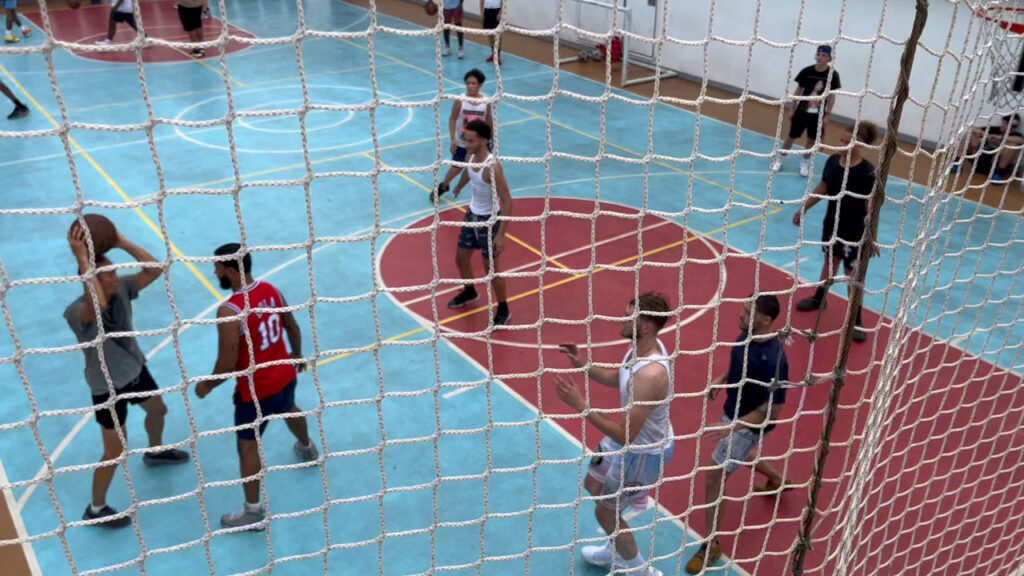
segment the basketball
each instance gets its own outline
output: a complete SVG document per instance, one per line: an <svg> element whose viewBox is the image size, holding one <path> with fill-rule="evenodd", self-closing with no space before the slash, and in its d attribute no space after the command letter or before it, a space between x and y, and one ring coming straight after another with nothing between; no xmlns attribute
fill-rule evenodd
<svg viewBox="0 0 1024 576"><path fill-rule="evenodd" d="M91 235L96 257L101 256L113 248L117 244L118 232L114 224L107 217L97 214L84 214L83 217ZM77 218L70 227L69 232L79 226Z"/></svg>
<svg viewBox="0 0 1024 576"><path fill-rule="evenodd" d="M79 0L69 0L68 5L71 9L78 9L81 5Z"/></svg>
<svg viewBox="0 0 1024 576"><path fill-rule="evenodd" d="M428 15L433 16L437 14L438 10L438 5L432 0L428 0L424 6L425 11Z"/></svg>

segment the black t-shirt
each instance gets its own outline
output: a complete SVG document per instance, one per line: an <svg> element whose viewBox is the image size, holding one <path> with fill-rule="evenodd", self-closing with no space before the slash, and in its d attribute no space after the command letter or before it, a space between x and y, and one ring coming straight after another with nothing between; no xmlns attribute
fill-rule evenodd
<svg viewBox="0 0 1024 576"><path fill-rule="evenodd" d="M724 414L731 419L738 419L756 410L771 398L773 406L785 404L786 399L786 390L781 388L773 391L769 388L774 382L788 382L788 362L781 341L776 338L760 341L753 340L745 345L747 334L741 333L732 349L729 369L727 380L727 384L740 384L739 388L733 387L728 388L723 410ZM764 430L769 431L775 426L770 424Z"/></svg>
<svg viewBox="0 0 1024 576"><path fill-rule="evenodd" d="M867 202L875 183L875 166L865 159L848 170L840 164L841 154L834 154L828 158L822 173L822 181L825 185L829 198L822 231L822 242L830 243L838 238L855 244L862 240L866 226L865 221L867 214ZM843 188L844 174L846 187ZM837 216L839 221L837 228L836 223Z"/></svg>
<svg viewBox="0 0 1024 576"><path fill-rule="evenodd" d="M832 70L829 91L835 91L841 88L839 73L828 67L823 71L818 72L813 65L800 70L795 80L801 89L801 95L805 97L822 94L825 90L825 86L829 81L829 71ZM799 101L797 111L818 113L818 108L825 105L825 101Z"/></svg>

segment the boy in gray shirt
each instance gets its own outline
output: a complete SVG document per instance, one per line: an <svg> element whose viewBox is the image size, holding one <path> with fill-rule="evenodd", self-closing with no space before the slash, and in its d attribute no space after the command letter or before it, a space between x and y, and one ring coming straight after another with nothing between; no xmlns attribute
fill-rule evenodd
<svg viewBox="0 0 1024 576"><path fill-rule="evenodd" d="M137 404L146 412L145 425L150 447L162 446L162 435L167 407L156 392L158 387L145 365L146 359L133 335L124 335L133 331L131 301L138 297L139 292L159 277L163 269L157 266L145 266L138 274L119 278L115 269L98 272L84 283L84 293L67 307L63 315L79 342L90 344L83 349L85 357L85 378L91 390L96 419L102 430L103 452L101 463L116 460L124 451L117 428L126 435L127 403ZM125 527L132 523L128 514L121 514L106 504L106 495L115 471L116 463L94 469L91 503L83 515L83 520L100 520L98 525L109 528ZM69 230L68 241L78 264L78 274L84 274L92 268L84 232L79 225ZM147 451L143 459L146 465L185 463L188 459L188 453L175 449ZM118 232L117 248L124 250L140 263L157 263L156 259L144 249L128 241ZM92 296L93 289L98 301L105 338L97 344L99 328ZM110 260L101 255L95 261L97 269L113 265ZM120 398L126 394L140 394L129 398ZM99 359L102 346L103 362Z"/></svg>

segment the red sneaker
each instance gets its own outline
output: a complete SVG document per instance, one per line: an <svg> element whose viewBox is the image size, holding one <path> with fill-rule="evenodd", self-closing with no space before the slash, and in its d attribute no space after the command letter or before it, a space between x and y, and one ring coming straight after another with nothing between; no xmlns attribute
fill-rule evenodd
<svg viewBox="0 0 1024 576"><path fill-rule="evenodd" d="M495 57L493 53L485 60L488 62L493 62Z"/></svg>
<svg viewBox="0 0 1024 576"><path fill-rule="evenodd" d="M502 64L502 59L501 61L500 53L497 58L497 64L500 65Z"/></svg>

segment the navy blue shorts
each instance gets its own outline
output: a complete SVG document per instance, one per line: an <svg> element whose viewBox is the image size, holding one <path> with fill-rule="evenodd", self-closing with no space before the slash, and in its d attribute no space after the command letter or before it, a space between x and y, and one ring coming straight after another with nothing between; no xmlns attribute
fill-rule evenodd
<svg viewBox="0 0 1024 576"><path fill-rule="evenodd" d="M466 148L462 147L457 147L455 152L452 156L452 161L457 162L465 162L467 156L467 152Z"/></svg>
<svg viewBox="0 0 1024 576"><path fill-rule="evenodd" d="M463 226L460 231L458 242L458 249L480 250L484 260L490 260L496 237L501 223L496 216L494 220L490 225L474 226ZM467 209L464 219L464 223L485 223L491 219L491 215L478 215Z"/></svg>
<svg viewBox="0 0 1024 576"><path fill-rule="evenodd" d="M269 422L265 419L271 415L288 413L295 406L294 395L297 380L292 380L287 386L274 395L259 401L260 412L263 418L260 422L259 431L261 435ZM234 395L235 411L234 417L235 427L253 423L257 421L256 402L243 402L237 390ZM239 440L256 440L255 430L250 427L235 431Z"/></svg>

